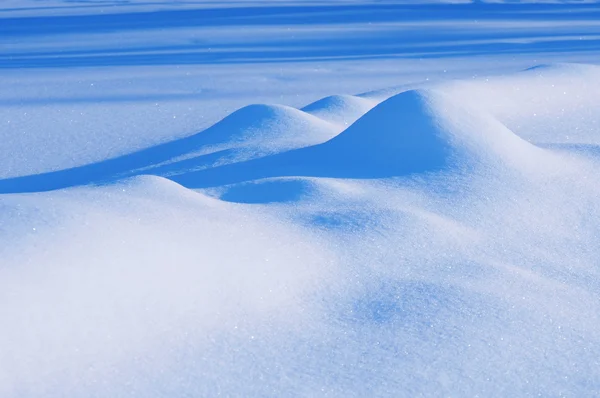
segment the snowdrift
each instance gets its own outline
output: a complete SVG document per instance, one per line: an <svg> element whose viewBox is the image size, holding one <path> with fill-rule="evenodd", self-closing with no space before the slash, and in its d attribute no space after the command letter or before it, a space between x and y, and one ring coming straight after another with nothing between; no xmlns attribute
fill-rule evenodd
<svg viewBox="0 0 600 398"><path fill-rule="evenodd" d="M325 141L337 133L339 128L295 108L276 105L250 105L235 112L206 130L188 137L152 147L116 158L84 166L53 172L0 180L0 193L33 192L59 189L79 185L104 183L140 174L168 175L246 160L285 150L311 145Z"/></svg>
<svg viewBox="0 0 600 398"><path fill-rule="evenodd" d="M543 151L518 137L484 110L462 104L443 92L422 89L401 92L375 106L342 132L332 124L306 112L289 107L270 105L252 105L241 109L201 133L117 158L98 163L66 170L10 179L0 180L0 193L43 191L93 183L105 183L122 178L143 174L165 176L189 188L204 188L274 177L384 178L453 170L467 170L474 167L528 167L539 160ZM338 108L330 105L341 101L347 105L346 97L328 97L306 108L316 114L327 113L330 119L352 117L358 110L342 106ZM371 107L366 103L360 103L363 110Z"/></svg>
<svg viewBox="0 0 600 398"><path fill-rule="evenodd" d="M325 143L282 153L249 161L206 170L173 176L174 180L188 187L199 188L229 184L263 178L288 176L343 178L376 178L405 176L414 174L467 169L478 166L501 167L521 166L542 154L542 150L522 140L490 116L456 105L452 99L433 91L421 90L411 90L396 95L382 102L359 119L345 131Z"/></svg>
<svg viewBox="0 0 600 398"><path fill-rule="evenodd" d="M0 312L3 322L0 343L0 397L39 397L326 396L512 396L595 395L600 374L595 364L600 356L600 303L599 294L600 174L593 112L598 94L587 92L596 69L549 66L507 76L451 82L408 90L395 88L364 96L378 103L373 107L352 97L328 97L301 110L272 105L244 107L202 133L80 168L0 181L0 201ZM560 114L560 121L578 123L577 139L569 147L554 127L556 118L537 118L539 110L562 107L580 112ZM536 127L537 141L524 126ZM356 121L342 131L342 120Z"/></svg>

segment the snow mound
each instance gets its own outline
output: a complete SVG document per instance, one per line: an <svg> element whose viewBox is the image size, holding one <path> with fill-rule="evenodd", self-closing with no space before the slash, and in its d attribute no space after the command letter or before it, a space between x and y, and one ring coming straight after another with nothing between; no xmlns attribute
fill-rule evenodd
<svg viewBox="0 0 600 398"><path fill-rule="evenodd" d="M0 350L0 397L30 396L87 396L90 391L104 390L98 396L122 396L112 388L120 383L118 373L127 373L126 378L138 378L129 358L139 358L151 375L145 383L157 376L152 371L163 368L162 348L189 353L171 333L189 336L197 350L192 357L213 347L206 338L205 331L244 335L268 328L272 322L282 328L286 324L303 323L300 297L314 290L313 285L323 276L321 268L331 254L307 236L273 218L253 214L245 210L188 190L160 177L135 177L103 188L87 187L30 195L0 195L2 227L35 217L35 229L2 238L6 245L0 249L4 261L0 270L0 289L11 296L11 301L2 300L0 307L4 322ZM91 362L95 365L92 374L77 373ZM97 376L108 381L105 389L97 384ZM136 396L153 396L150 388ZM43 358L32 360L40 354L39 345L44 347ZM27 252L33 246L40 248L40 252ZM172 366L185 367L167 359ZM204 391L200 396L214 395Z"/></svg>
<svg viewBox="0 0 600 398"><path fill-rule="evenodd" d="M491 116L464 107L445 95L427 90L411 90L394 96L378 105L367 113L341 134L322 144L282 153L250 161L178 176L174 180L186 186L196 188L222 185L270 177L295 176L345 178L382 178L469 168L480 166L491 167L506 167L520 169L535 166L545 152L518 137Z"/></svg>
<svg viewBox="0 0 600 398"><path fill-rule="evenodd" d="M203 132L195 136L201 145L213 148L224 149L243 148L250 151L269 151L294 148L311 145L325 141L335 134L333 126L314 116L292 107L280 105L255 104L241 108Z"/></svg>
<svg viewBox="0 0 600 398"><path fill-rule="evenodd" d="M181 143L181 155L172 157L164 162L157 162L144 171L168 176L173 174L241 161L283 151L312 145L323 142L339 133L339 128L323 120L295 108L279 105L254 104L239 109L219 122L202 132L190 137Z"/></svg>
<svg viewBox="0 0 600 398"><path fill-rule="evenodd" d="M209 128L194 135L100 162L64 170L0 180L0 193L31 192L45 191L87 184L108 182L141 174L150 174L162 176L169 176L220 165L248 160L254 158L323 142L339 132L339 128L314 116L294 108L278 105L250 105L235 112Z"/></svg>
<svg viewBox="0 0 600 398"><path fill-rule="evenodd" d="M393 97L383 102L366 114L344 132L321 146L314 150L323 153L322 157L325 167L336 170L335 174L345 170L352 170L356 177L379 176L391 176L440 169L444 167L451 152L451 145L437 120L426 91L409 91Z"/></svg>
<svg viewBox="0 0 600 398"><path fill-rule="evenodd" d="M389 98L371 109L344 131L338 134L340 127L301 110L281 105L251 105L237 111L203 132L106 161L70 169L16 178L0 180L0 193L46 191L79 185L105 183L141 174L149 174L167 177L189 188L211 187L265 178L282 177L382 178L443 171L453 169L469 169L478 165L490 167L507 167L525 170L545 163L539 160L544 151L521 139L483 108L452 94L452 90L443 87L439 90L424 89L404 91ZM335 96L326 98L308 107L312 112L345 115L334 110L335 106L348 109L352 104L366 107L371 101ZM352 112L361 112L366 108L356 109Z"/></svg>
<svg viewBox="0 0 600 398"><path fill-rule="evenodd" d="M330 122L346 126L351 124L367 112L377 105L378 101L351 95L334 95L323 98L302 108L303 111Z"/></svg>

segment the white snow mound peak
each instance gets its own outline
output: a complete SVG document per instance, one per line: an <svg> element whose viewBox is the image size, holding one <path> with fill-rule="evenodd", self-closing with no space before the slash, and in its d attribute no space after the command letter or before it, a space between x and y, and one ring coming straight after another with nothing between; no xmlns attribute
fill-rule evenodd
<svg viewBox="0 0 600 398"><path fill-rule="evenodd" d="M461 106L445 95L430 90L412 90L395 95L376 106L343 132L325 143L248 161L179 176L174 179L183 185L191 187L204 187L222 185L270 177L297 176L346 178L371 178L394 177L423 173L469 169L479 166L492 167L506 166L516 168L528 167L532 159L538 159L544 151L524 141L488 114Z"/></svg>

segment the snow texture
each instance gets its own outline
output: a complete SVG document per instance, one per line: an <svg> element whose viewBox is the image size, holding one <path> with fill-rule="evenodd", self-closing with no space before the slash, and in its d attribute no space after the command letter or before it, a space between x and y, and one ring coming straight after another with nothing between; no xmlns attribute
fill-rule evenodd
<svg viewBox="0 0 600 398"><path fill-rule="evenodd" d="M413 4L375 1L313 2L272 1L86 2L48 1L47 5L25 0L8 2L0 10L0 69L0 319L0 398L44 397L381 396L595 396L600 394L600 200L600 69L597 48L600 29L594 4ZM150 20L130 20L146 12Z"/></svg>

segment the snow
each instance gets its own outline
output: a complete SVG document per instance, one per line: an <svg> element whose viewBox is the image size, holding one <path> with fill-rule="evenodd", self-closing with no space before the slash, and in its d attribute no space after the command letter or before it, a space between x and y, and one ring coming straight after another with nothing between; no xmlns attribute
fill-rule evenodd
<svg viewBox="0 0 600 398"><path fill-rule="evenodd" d="M349 95L332 95L314 102L302 108L303 111L330 122L338 124L342 126L347 126L353 123L363 115L377 105L377 101L373 101L367 98Z"/></svg>
<svg viewBox="0 0 600 398"><path fill-rule="evenodd" d="M600 392L599 336L600 136L597 107L600 96L597 7L566 4L413 4L394 2L348 1L338 3L286 1L77 2L21 0L0 5L0 254L0 397L369 396L594 396ZM127 22L128 17L149 13L151 21ZM219 47L218 57L197 55Z"/></svg>

